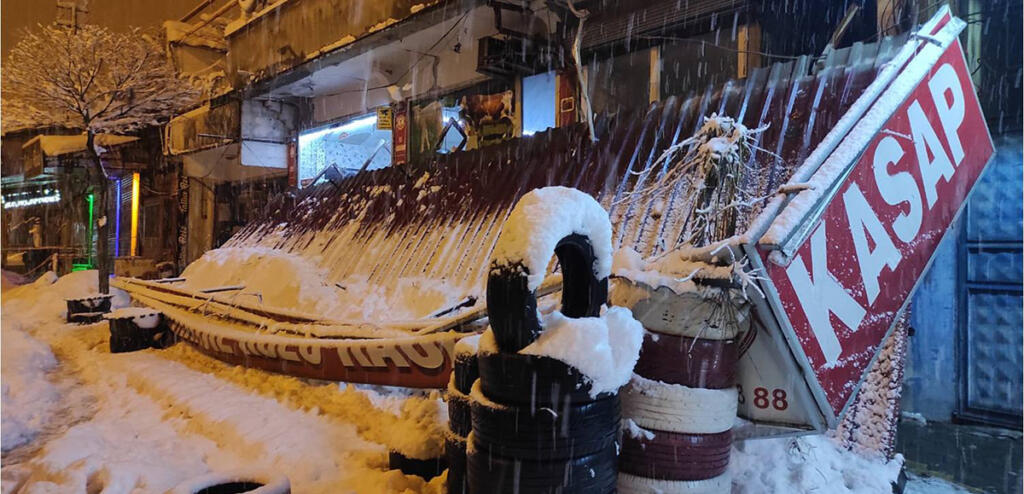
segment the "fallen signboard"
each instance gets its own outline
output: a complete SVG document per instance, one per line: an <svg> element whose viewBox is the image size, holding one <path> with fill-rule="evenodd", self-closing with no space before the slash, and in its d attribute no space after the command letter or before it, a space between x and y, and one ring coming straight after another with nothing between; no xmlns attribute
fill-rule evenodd
<svg viewBox="0 0 1024 494"><path fill-rule="evenodd" d="M768 335L780 335L784 338L758 338L741 369L745 386L741 414L755 422L804 424L817 429L834 426L853 399L865 375L933 257L935 250L964 204L971 189L995 151L957 37L965 24L943 8L908 41L913 52L891 81L808 179L795 175L788 188L797 192L763 232L749 232L743 250L767 276L760 284L766 295L758 306L758 316Z"/></svg>

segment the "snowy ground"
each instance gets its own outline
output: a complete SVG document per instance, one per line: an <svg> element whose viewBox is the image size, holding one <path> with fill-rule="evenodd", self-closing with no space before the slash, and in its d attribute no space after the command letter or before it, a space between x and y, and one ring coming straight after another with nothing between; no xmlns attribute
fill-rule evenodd
<svg viewBox="0 0 1024 494"><path fill-rule="evenodd" d="M79 326L63 324L64 298L86 294L95 288L95 272L79 272L57 280L45 278L35 284L4 291L2 316L3 438L2 492L93 493L163 492L181 482L207 473L243 470L287 474L296 493L442 493L443 477L430 482L387 470L387 449L396 447L424 454L439 450L438 422L446 412L437 395L308 381L222 364L182 344L166 349L114 355L107 350L107 323ZM844 451L824 436L749 441L734 452L734 493L790 492L887 493L899 467ZM960 492L933 478L911 483L911 492ZM128 302L122 293L114 299L118 306Z"/></svg>

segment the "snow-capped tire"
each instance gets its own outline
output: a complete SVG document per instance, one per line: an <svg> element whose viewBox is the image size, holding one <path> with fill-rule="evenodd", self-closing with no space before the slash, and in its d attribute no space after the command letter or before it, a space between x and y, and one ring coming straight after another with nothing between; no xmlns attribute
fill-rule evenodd
<svg viewBox="0 0 1024 494"><path fill-rule="evenodd" d="M445 444L445 450L448 463L448 475L446 480L448 489L448 494L468 494L468 487L466 481L466 440L462 438L448 437Z"/></svg>
<svg viewBox="0 0 1024 494"><path fill-rule="evenodd" d="M478 357L481 390L486 397L499 403L544 406L558 409L567 402L574 403L582 403L608 397L610 393L601 394L595 397L590 396L591 386L580 372L564 362L548 357L505 352L491 353L481 352Z"/></svg>
<svg viewBox="0 0 1024 494"><path fill-rule="evenodd" d="M66 322L70 323L77 322L88 319L94 322L102 318L102 314L111 312L112 294L97 294L91 296L72 299L65 299L66 303ZM85 314L85 317L74 317ZM95 314L99 314L98 318L96 318Z"/></svg>
<svg viewBox="0 0 1024 494"><path fill-rule="evenodd" d="M473 383L479 376L477 358L476 354L456 354L453 366L453 377L455 389L464 394L469 393Z"/></svg>
<svg viewBox="0 0 1024 494"><path fill-rule="evenodd" d="M727 471L715 478L697 481L674 481L645 478L620 472L617 484L618 494L722 494L731 492L732 478L731 472Z"/></svg>
<svg viewBox="0 0 1024 494"><path fill-rule="evenodd" d="M649 331L686 337L719 340L731 340L750 327L749 305L744 302L738 302L736 322L728 324L719 324L717 314L722 310L723 296L714 292L723 289L709 287L702 290L676 293L667 287L652 288L645 284L624 280L617 284L616 289L612 295L612 304L630 308L635 318Z"/></svg>
<svg viewBox="0 0 1024 494"><path fill-rule="evenodd" d="M108 321L110 336L109 341L109 348L111 353L126 353L146 349L152 347L156 339L156 334L150 329L139 328L129 316L125 318L109 318Z"/></svg>
<svg viewBox="0 0 1024 494"><path fill-rule="evenodd" d="M486 494L526 493L537 494L582 494L614 492L618 474L617 465L616 444L591 455L567 460L549 461L532 461L502 457L481 450L473 437L469 440L475 442L467 447L467 469L468 483L471 492Z"/></svg>
<svg viewBox="0 0 1024 494"><path fill-rule="evenodd" d="M425 479L429 480L441 474L447 467L446 454L436 458L424 459L411 458L395 451L389 451L389 465L392 470L399 470L406 475L415 475Z"/></svg>
<svg viewBox="0 0 1024 494"><path fill-rule="evenodd" d="M449 421L449 429L457 436L464 437L468 435L472 427L470 397L456 390L450 382L446 398Z"/></svg>
<svg viewBox="0 0 1024 494"><path fill-rule="evenodd" d="M504 352L517 352L537 339L542 330L538 316L536 294L529 286L527 268L520 264L490 269L487 285L487 306L489 323L493 331L498 348ZM562 303L561 312L568 317L590 317L599 315L601 306L607 302L608 292L608 278L597 279L593 267L596 261L594 250L588 238L578 234L572 234L560 239L552 253L557 256L562 270Z"/></svg>
<svg viewBox="0 0 1024 494"><path fill-rule="evenodd" d="M632 379L621 394L623 415L630 418L640 426L650 430L697 434L712 434L726 431L732 428L736 417L738 402L738 394L736 388L716 389L691 388L679 385L653 381L634 374Z"/></svg>
<svg viewBox="0 0 1024 494"><path fill-rule="evenodd" d="M619 467L620 471L647 478L682 481L705 480L720 476L728 467L732 443L732 434L731 430L714 434L686 434L661 431L653 431L653 437L636 437L630 434L623 434Z"/></svg>
<svg viewBox="0 0 1024 494"><path fill-rule="evenodd" d="M634 370L636 374L652 380L695 388L723 389L735 386L738 354L735 340L720 340L698 339L673 335L661 334L647 332L644 337L641 355Z"/></svg>
<svg viewBox="0 0 1024 494"><path fill-rule="evenodd" d="M289 478L280 474L275 476L255 471L238 471L240 472L213 473L179 483L165 494L291 494Z"/></svg>
<svg viewBox="0 0 1024 494"><path fill-rule="evenodd" d="M471 396L473 434L479 449L498 456L528 460L559 460L590 455L603 450L615 443L620 419L620 408L618 396L579 404L568 402L558 409L526 405L511 406L494 403L480 397L478 388Z"/></svg>

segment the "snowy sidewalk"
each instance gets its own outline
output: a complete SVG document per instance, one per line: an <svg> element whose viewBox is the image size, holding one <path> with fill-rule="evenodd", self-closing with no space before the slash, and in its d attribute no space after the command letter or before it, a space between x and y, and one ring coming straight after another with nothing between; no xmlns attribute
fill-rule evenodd
<svg viewBox="0 0 1024 494"><path fill-rule="evenodd" d="M295 492L343 492L436 492L440 482L429 485L418 478L387 471L386 448L391 432L404 432L409 441L418 438L395 414L405 396L389 399L372 390L340 389L334 385L312 385L295 379L225 366L181 345L169 350L113 355L107 350L107 323L84 326L64 325L56 312L48 319L36 309L20 313L5 295L4 326L4 449L3 486L4 492L100 492L163 492L180 482L209 472L243 470L284 473L290 477ZM430 412L440 413L436 399L409 400ZM68 401L59 391L70 378L79 391ZM75 409L85 420L72 420L58 408Z"/></svg>
<svg viewBox="0 0 1024 494"><path fill-rule="evenodd" d="M289 476L295 493L414 493L437 494L443 491L443 476L429 482L386 469L388 447L427 457L441 453L440 429L447 413L437 393L309 381L225 364L180 343L169 349L110 355L107 323L71 326L63 322L64 297L81 296L95 286L95 272L83 272L5 291L3 303L2 345L3 381L3 493L162 493L180 482L212 472L247 470ZM734 493L801 492L888 494L900 461L886 463L844 450L824 436L746 441L733 452ZM935 479L928 479L923 491L908 484L908 492L960 492ZM128 300L121 295L114 302L124 305Z"/></svg>

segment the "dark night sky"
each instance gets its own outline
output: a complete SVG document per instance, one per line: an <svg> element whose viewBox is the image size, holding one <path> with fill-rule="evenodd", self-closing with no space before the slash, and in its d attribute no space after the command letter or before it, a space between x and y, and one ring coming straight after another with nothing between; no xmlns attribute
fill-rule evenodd
<svg viewBox="0 0 1024 494"><path fill-rule="evenodd" d="M179 18L198 4L200 0L90 0L88 4L89 13L85 15L85 22L102 25L119 30L132 26L157 29L164 20ZM40 24L47 24L55 20L57 11L56 0L1 0L0 5L0 44L3 59L20 38L22 29ZM206 11L211 11L224 2L218 1L215 6L208 7Z"/></svg>

